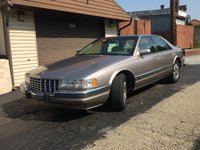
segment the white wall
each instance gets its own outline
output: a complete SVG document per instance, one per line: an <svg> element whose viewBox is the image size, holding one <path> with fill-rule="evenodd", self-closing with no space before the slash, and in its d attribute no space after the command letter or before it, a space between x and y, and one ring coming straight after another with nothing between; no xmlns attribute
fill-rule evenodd
<svg viewBox="0 0 200 150"><path fill-rule="evenodd" d="M20 21L18 20L17 11L16 9L11 9L11 11L9 21L9 30L10 42L12 61L13 73L15 86L19 86L24 80L25 73L37 67L38 65L38 55L36 37L35 23L33 11L23 10L25 13L25 19L24 21Z"/></svg>
<svg viewBox="0 0 200 150"><path fill-rule="evenodd" d="M108 25L110 24L109 21L110 23L109 19L105 19L105 37L110 37L119 35L118 34L118 24L116 20L113 20L113 25L112 26Z"/></svg>
<svg viewBox="0 0 200 150"><path fill-rule="evenodd" d="M5 55L6 54L5 47L5 41L4 34L3 21L2 15L2 11L0 8L0 55Z"/></svg>
<svg viewBox="0 0 200 150"><path fill-rule="evenodd" d="M0 59L0 95L3 94L4 94L11 91L12 89L12 83L11 78L9 65L9 61L5 59Z"/></svg>

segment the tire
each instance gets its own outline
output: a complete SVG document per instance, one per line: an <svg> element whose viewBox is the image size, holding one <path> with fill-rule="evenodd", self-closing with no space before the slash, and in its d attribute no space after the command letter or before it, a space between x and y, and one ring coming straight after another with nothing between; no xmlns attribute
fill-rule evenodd
<svg viewBox="0 0 200 150"><path fill-rule="evenodd" d="M124 74L121 74L117 75L113 81L111 86L109 98L109 102L110 106L113 111L122 111L126 108L127 94L127 87L126 76Z"/></svg>
<svg viewBox="0 0 200 150"><path fill-rule="evenodd" d="M173 66L173 69L171 74L169 75L168 80L170 83L175 83L179 81L180 77L180 63L176 60Z"/></svg>

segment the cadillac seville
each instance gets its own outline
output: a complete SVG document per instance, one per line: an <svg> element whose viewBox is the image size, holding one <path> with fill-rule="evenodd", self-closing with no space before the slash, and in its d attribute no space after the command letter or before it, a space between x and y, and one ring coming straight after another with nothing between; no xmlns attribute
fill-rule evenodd
<svg viewBox="0 0 200 150"><path fill-rule="evenodd" d="M173 83L177 82L180 77L180 69L183 62L183 55L182 50L174 46L162 37L154 35L137 35L135 36L113 37L105 38L101 38L91 43L79 51L75 56L47 65L39 67L25 74L25 82L21 84L21 91L25 94L27 98L31 98L43 103L64 107L78 109L88 109L108 103L113 111L120 111L125 110L128 93L164 78L169 79L166 81Z"/></svg>

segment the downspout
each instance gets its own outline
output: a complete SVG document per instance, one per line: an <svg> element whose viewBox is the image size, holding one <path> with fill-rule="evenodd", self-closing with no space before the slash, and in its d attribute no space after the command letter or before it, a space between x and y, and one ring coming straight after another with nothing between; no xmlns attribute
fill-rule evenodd
<svg viewBox="0 0 200 150"><path fill-rule="evenodd" d="M11 51L10 42L9 31L8 26L9 28L9 20L10 6L13 6L9 4L11 3L10 2L6 4L8 5L6 6L5 6L2 13L3 13L3 17L4 31L5 35L4 33L5 38L6 50L6 55L8 59L9 63L10 72L12 84L12 88L14 91L15 87L14 79L12 61Z"/></svg>
<svg viewBox="0 0 200 150"><path fill-rule="evenodd" d="M121 30L122 30L131 25L132 21L132 17L131 16L129 23L126 25L120 28L119 28L118 32L118 36L120 36L120 34Z"/></svg>

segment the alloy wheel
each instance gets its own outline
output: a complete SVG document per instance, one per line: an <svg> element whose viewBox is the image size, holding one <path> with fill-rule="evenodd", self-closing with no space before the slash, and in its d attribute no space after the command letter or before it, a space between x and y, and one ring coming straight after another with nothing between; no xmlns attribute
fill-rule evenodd
<svg viewBox="0 0 200 150"><path fill-rule="evenodd" d="M176 81L179 77L180 73L180 71L179 66L176 62L173 69L173 76Z"/></svg>
<svg viewBox="0 0 200 150"><path fill-rule="evenodd" d="M126 81L124 81L123 86L123 99L124 105L126 103L127 97L127 85Z"/></svg>

